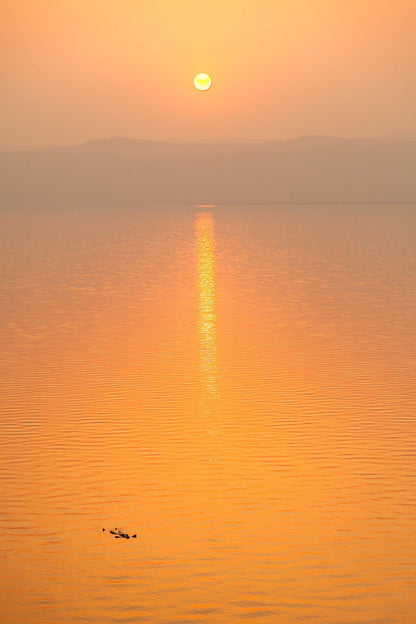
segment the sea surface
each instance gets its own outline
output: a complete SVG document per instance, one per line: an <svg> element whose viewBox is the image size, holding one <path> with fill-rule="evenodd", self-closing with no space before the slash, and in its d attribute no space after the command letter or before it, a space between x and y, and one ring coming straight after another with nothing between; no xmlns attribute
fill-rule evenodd
<svg viewBox="0 0 416 624"><path fill-rule="evenodd" d="M416 206L311 206L53 207L5 208L1 211L2 306L1 310L0 617L2 624L233 624L250 622L262 624L416 624ZM138 538L116 538L109 531L116 528Z"/></svg>

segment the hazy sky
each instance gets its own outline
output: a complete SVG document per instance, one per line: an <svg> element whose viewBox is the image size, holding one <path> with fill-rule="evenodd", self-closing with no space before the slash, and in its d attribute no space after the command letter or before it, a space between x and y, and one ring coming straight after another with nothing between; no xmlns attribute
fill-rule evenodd
<svg viewBox="0 0 416 624"><path fill-rule="evenodd" d="M1 77L0 148L76 143L95 138L122 136L151 139L277 139L309 134L328 134L342 136L377 136L395 133L416 134L416 0L0 0ZM211 74L214 86L205 93L195 91L192 78L200 70Z"/></svg>

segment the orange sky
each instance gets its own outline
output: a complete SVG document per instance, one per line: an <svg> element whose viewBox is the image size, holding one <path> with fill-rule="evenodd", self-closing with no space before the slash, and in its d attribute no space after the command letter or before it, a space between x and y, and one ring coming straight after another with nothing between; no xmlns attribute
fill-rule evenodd
<svg viewBox="0 0 416 624"><path fill-rule="evenodd" d="M152 139L277 139L309 134L328 134L342 136L376 136L400 133L416 135L416 0L107 0L3 0L0 11L1 73L0 148L76 143L95 138L118 136ZM201 94L193 87L193 75L201 70L212 74L213 88Z"/></svg>

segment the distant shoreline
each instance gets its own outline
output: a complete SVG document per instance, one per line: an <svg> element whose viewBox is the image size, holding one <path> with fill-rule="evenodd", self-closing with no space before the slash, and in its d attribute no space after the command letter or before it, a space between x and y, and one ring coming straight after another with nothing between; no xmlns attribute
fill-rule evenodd
<svg viewBox="0 0 416 624"><path fill-rule="evenodd" d="M10 203L99 203L122 204L216 205L285 204L289 205L338 204L365 205L416 204L416 140L346 139L310 136L292 140L245 143L194 143L156 142L117 138L91 141L82 145L0 153L0 201Z"/></svg>

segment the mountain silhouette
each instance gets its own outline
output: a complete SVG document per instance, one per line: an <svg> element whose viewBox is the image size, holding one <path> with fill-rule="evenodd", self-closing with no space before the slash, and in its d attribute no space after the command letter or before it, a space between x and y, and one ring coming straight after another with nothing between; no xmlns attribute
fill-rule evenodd
<svg viewBox="0 0 416 624"><path fill-rule="evenodd" d="M340 203L416 203L416 141L397 139L351 139L310 136L292 140L251 143L232 142L223 143L162 142L115 138L91 141L82 145L0 153L0 201L10 203L80 203L189 204Z"/></svg>

